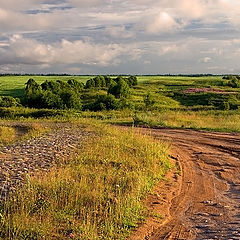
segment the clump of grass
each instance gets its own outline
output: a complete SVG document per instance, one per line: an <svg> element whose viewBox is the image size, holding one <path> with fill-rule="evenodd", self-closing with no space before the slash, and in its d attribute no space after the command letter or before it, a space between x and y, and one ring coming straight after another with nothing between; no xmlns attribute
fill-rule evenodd
<svg viewBox="0 0 240 240"><path fill-rule="evenodd" d="M22 138L28 138L37 137L51 130L50 129L50 128L46 126L45 126L42 124L37 122L34 122L30 123L28 127L29 127L29 128L28 132L24 135L23 136Z"/></svg>
<svg viewBox="0 0 240 240"><path fill-rule="evenodd" d="M133 120L134 124L138 126L141 125L155 127L185 128L197 129L218 131L235 132L240 132L240 122L238 121L240 113L237 109L236 111L196 111L198 112L190 111L172 111L156 112L138 113L134 116Z"/></svg>
<svg viewBox="0 0 240 240"><path fill-rule="evenodd" d="M13 143L11 142L15 141L16 137L16 132L14 128L13 127L1 126L0 127L0 145L4 144Z"/></svg>
<svg viewBox="0 0 240 240"><path fill-rule="evenodd" d="M77 158L68 161L60 162L58 166L47 173L29 177L26 186L11 197L2 207L1 216L0 235L1 239L67 239L71 238L78 239L125 239L132 229L144 219L145 211L141 200L145 195L164 175L171 168L168 159L168 146L159 142L148 136L144 136L132 130L126 131L122 129L96 124L89 128L96 133L84 142Z"/></svg>

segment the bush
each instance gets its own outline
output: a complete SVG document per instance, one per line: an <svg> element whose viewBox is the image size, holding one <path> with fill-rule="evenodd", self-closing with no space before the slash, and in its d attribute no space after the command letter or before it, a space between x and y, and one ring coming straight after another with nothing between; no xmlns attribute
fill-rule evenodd
<svg viewBox="0 0 240 240"><path fill-rule="evenodd" d="M129 96L130 95L130 91L129 86L125 81L126 80L120 79L118 79L117 82L117 84L113 84L109 87L108 92L108 93L113 95L117 98L123 98L121 97L125 98Z"/></svg>
<svg viewBox="0 0 240 240"><path fill-rule="evenodd" d="M11 97L12 96L4 96L0 97L0 107L15 107L20 105L20 99Z"/></svg>
<svg viewBox="0 0 240 240"><path fill-rule="evenodd" d="M233 76L235 77L231 77L233 78L229 81L228 81L227 85L233 88L239 88L240 86L240 81L237 77Z"/></svg>
<svg viewBox="0 0 240 240"><path fill-rule="evenodd" d="M25 90L25 97L24 102L30 107L39 108L62 109L82 109L82 105L80 96L79 92L83 90L83 85L77 81L73 79L68 81L67 83L59 80L57 81L46 81L39 86L33 79L29 79Z"/></svg>
<svg viewBox="0 0 240 240"><path fill-rule="evenodd" d="M94 103L89 107L91 111L92 110L94 111L109 110L115 110L119 108L119 105L117 100L113 95L109 94L107 95L102 95L98 96L98 97Z"/></svg>

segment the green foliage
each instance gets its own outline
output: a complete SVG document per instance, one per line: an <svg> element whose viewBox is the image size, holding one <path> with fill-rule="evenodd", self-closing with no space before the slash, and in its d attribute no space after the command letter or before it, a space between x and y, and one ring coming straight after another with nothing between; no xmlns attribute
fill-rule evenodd
<svg viewBox="0 0 240 240"><path fill-rule="evenodd" d="M117 100L113 95L109 94L107 95L99 95L95 102L89 107L91 111L92 110L94 111L109 110L115 110L119 108L119 105Z"/></svg>
<svg viewBox="0 0 240 240"><path fill-rule="evenodd" d="M96 87L94 79L89 79L86 83L85 88L87 89Z"/></svg>
<svg viewBox="0 0 240 240"><path fill-rule="evenodd" d="M148 108L152 107L155 103L155 101L151 93L149 91L144 99L144 101L146 108Z"/></svg>
<svg viewBox="0 0 240 240"><path fill-rule="evenodd" d="M24 100L24 103L28 105L30 107L35 107L41 105L42 89L42 87L32 79L29 79L27 83L26 84Z"/></svg>
<svg viewBox="0 0 240 240"><path fill-rule="evenodd" d="M138 84L137 77L135 76L130 76L130 77L126 79L129 86L131 87L132 86L136 86Z"/></svg>
<svg viewBox="0 0 240 240"><path fill-rule="evenodd" d="M20 99L11 97L12 96L3 96L1 97L0 95L0 107L13 107L20 106Z"/></svg>
<svg viewBox="0 0 240 240"><path fill-rule="evenodd" d="M118 77L117 84L110 85L109 90L108 88L108 93L113 95L117 98L122 98L122 97L124 98L129 97L130 93L130 89L128 84L127 84L125 80L124 80L120 77Z"/></svg>
<svg viewBox="0 0 240 240"><path fill-rule="evenodd" d="M85 87L86 89L93 88L105 88L107 85L106 81L107 78L108 77L98 76L92 79L89 79L86 83ZM107 80L107 81L111 81L109 80Z"/></svg>
<svg viewBox="0 0 240 240"><path fill-rule="evenodd" d="M81 109L82 105L79 91L83 90L82 89L82 84L77 82L78 81L70 80L67 83L59 80L55 81L46 81L39 86L32 78L27 83L25 91L25 103L30 107L40 108L61 109Z"/></svg>
<svg viewBox="0 0 240 240"><path fill-rule="evenodd" d="M233 88L240 88L240 81L237 77L233 76L230 81L228 81L227 85Z"/></svg>
<svg viewBox="0 0 240 240"><path fill-rule="evenodd" d="M70 87L75 89L75 91L80 92L84 89L84 84L74 79L70 79L70 81L69 79L67 83L71 86Z"/></svg>

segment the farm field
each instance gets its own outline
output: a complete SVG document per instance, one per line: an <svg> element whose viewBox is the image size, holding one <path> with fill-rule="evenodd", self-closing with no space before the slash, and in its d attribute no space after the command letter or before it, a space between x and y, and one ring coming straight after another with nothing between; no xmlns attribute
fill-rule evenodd
<svg viewBox="0 0 240 240"><path fill-rule="evenodd" d="M117 78L112 75L108 82L114 81L112 87L107 85L90 87L86 87L89 79L94 79L95 83L103 78L84 76L10 76L0 78L0 95L4 102L4 95L19 98L15 103L12 98L6 99L15 106L0 106L0 198L1 202L0 213L0 239L97 239L128 239L132 240L147 239L205 239L210 238L227 239L240 237L238 230L240 223L239 215L236 211L240 206L238 195L240 180L238 176L239 163L240 101L240 88L231 86L229 79L225 79L221 76L190 77L184 76L137 76L138 83L130 85L130 77ZM72 85L79 89L77 93L71 90L64 104L54 105L53 100L60 101L62 96L57 94ZM25 84L30 77L34 79L29 88L29 102L26 101ZM126 90L126 95L122 96L113 91L119 84ZM76 104L69 108L65 105L72 96L77 97ZM41 97L35 101L32 85ZM39 100L44 104L45 108L38 107ZM55 85L56 80L61 80ZM125 82L129 82L129 88Z"/></svg>

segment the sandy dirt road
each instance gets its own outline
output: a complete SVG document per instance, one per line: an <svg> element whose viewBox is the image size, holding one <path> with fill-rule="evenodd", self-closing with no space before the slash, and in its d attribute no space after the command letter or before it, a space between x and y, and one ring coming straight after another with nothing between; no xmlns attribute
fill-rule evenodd
<svg viewBox="0 0 240 240"><path fill-rule="evenodd" d="M161 194L166 186L162 186L158 195L158 202L154 200L160 207L156 208L161 214L161 210L168 208L167 214L165 220L156 227L156 222L151 232L147 231L143 234L144 230L144 226L140 227L140 233L138 229L130 239L148 239L152 240L165 239L204 239L209 240L214 239L235 240L240 239L240 134L232 133L220 133L199 131L187 130L161 129L149 129L139 128L141 132L151 135L160 140L169 140L172 144L172 155L180 164L182 170L182 174L177 186L174 182L175 189L167 188L168 194L167 203L161 202ZM152 198L148 198L148 204L151 204ZM173 194L170 194L172 190Z"/></svg>

